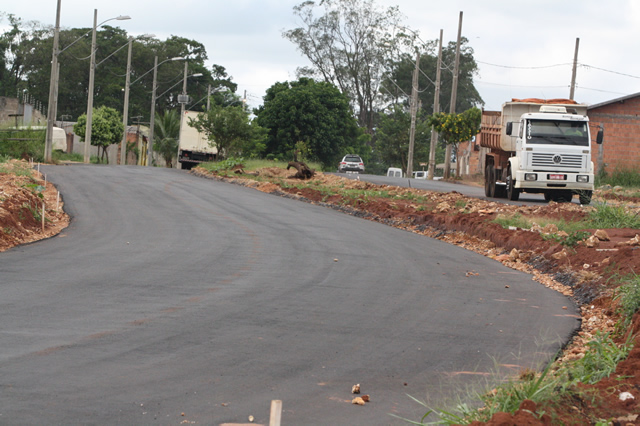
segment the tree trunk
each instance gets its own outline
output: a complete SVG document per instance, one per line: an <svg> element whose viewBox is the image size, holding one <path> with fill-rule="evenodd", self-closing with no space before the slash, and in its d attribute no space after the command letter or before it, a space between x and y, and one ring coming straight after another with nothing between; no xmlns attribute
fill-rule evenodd
<svg viewBox="0 0 640 426"><path fill-rule="evenodd" d="M311 169L303 162L292 161L294 162L288 162L287 171L292 167L297 169L297 173L292 178L302 179L304 180L309 179L315 175L315 171Z"/></svg>

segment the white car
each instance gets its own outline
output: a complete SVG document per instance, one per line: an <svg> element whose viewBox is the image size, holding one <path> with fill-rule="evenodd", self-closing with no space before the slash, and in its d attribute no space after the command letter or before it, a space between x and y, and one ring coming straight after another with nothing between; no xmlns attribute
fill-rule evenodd
<svg viewBox="0 0 640 426"><path fill-rule="evenodd" d="M338 167L338 173L353 172L364 173L365 167L361 157L357 155L351 154L344 156Z"/></svg>

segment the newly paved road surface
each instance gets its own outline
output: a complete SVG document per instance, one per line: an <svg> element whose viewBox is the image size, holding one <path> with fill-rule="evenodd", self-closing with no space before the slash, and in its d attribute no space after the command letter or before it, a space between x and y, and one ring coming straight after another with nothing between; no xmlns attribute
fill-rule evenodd
<svg viewBox="0 0 640 426"><path fill-rule="evenodd" d="M483 379L480 374L495 369L495 360L513 365L512 372L550 357L578 325L575 305L561 295L494 261L454 246L321 207L195 176L182 171L157 168L76 165L40 167L61 192L73 222L60 236L0 253L0 424L32 425L117 424L197 424L244 423L253 415L257 423L268 424L270 400L283 400L283 425L369 425L404 424L388 413L418 420L425 412L406 395L436 401L461 382ZM365 406L351 405L351 387L358 382L372 401Z"/></svg>

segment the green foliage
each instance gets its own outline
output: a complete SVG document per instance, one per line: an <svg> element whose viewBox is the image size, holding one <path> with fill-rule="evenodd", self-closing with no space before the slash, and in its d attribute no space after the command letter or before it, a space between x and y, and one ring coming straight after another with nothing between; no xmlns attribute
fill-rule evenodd
<svg viewBox="0 0 640 426"><path fill-rule="evenodd" d="M473 79L478 71L477 63L474 58L473 48L469 46L469 40L462 36L461 41L459 71L455 111L464 111L484 103L474 84ZM412 76L415 66L415 56L414 52L402 54L399 59L391 62L390 78L383 80L381 93L389 102L396 102L400 99L407 99L405 94L410 94L412 89ZM432 41L423 51L421 48L419 67L421 71L418 82L419 91L418 96L424 112L428 115L432 115L435 86L432 82L436 75L437 67L437 53L435 49L437 41ZM453 83L453 74L445 71L441 75L440 100L450 100ZM451 42L443 46L443 64L454 64L455 58L456 42ZM407 36L407 34L400 33L399 36ZM448 109L449 105L443 105Z"/></svg>
<svg viewBox="0 0 640 426"><path fill-rule="evenodd" d="M178 145L178 140L180 128L180 119L177 110L169 110L162 114L156 113L154 124L154 139L153 150L161 154L165 161L166 167L171 168L173 159L177 155Z"/></svg>
<svg viewBox="0 0 640 426"><path fill-rule="evenodd" d="M617 169L610 175L606 173L603 168L602 173L598 175L596 184L598 186L607 184L613 186L621 186L629 188L640 188L640 172L633 170L621 169Z"/></svg>
<svg viewBox="0 0 640 426"><path fill-rule="evenodd" d="M471 140L480 131L481 114L481 110L477 108L472 108L460 114L440 113L432 115L428 122L443 138L447 143L454 144Z"/></svg>
<svg viewBox="0 0 640 426"><path fill-rule="evenodd" d="M321 2L305 1L294 7L294 13L302 24L300 27L283 32L283 36L296 45L301 53L310 61L312 67L303 67L298 70L299 75L318 79L335 86L346 96L358 116L358 125L373 135L381 77L394 51L401 47L401 40L391 35L392 31L400 26L401 15L398 7L390 7L384 10L378 7L373 0L325 0ZM320 16L313 15L319 10Z"/></svg>
<svg viewBox="0 0 640 426"><path fill-rule="evenodd" d="M588 233L590 232L578 231L570 234L566 236L555 234L543 234L542 238L546 240L551 240L561 244L562 245L568 247L574 247L578 242L586 239L592 234Z"/></svg>
<svg viewBox="0 0 640 426"><path fill-rule="evenodd" d="M214 104L209 111L199 114L195 120L190 119L188 124L206 135L211 146L217 148L219 157L223 158L242 155L255 156L261 155L264 149L264 140L266 131L255 121L250 121L248 112L241 106L223 106Z"/></svg>
<svg viewBox="0 0 640 426"><path fill-rule="evenodd" d="M597 331L593 339L587 344L588 348L584 357L574 362L569 371L569 375L575 382L579 382L592 384L596 383L602 379L610 376L615 370L618 363L627 357L632 348L632 335L630 334L626 342L619 346L614 342L609 334Z"/></svg>
<svg viewBox="0 0 640 426"><path fill-rule="evenodd" d="M597 205L595 210L589 213L589 228L633 228L635 229L640 228L640 218L637 213L634 213L626 208L624 205L614 206L604 203L606 204Z"/></svg>
<svg viewBox="0 0 640 426"><path fill-rule="evenodd" d="M622 280L623 284L615 290L615 295L614 300L618 300L619 305L618 312L621 317L622 325L625 329L631 322L633 315L640 310L640 276L635 274Z"/></svg>
<svg viewBox="0 0 640 426"><path fill-rule="evenodd" d="M0 155L6 156L11 158L20 159L32 159L39 162L43 161L44 157L45 130L41 129L8 129L0 130Z"/></svg>
<svg viewBox="0 0 640 426"><path fill-rule="evenodd" d="M101 159L104 159L108 147L113 144L119 143L122 139L124 132L124 127L122 121L122 117L118 111L112 108L104 106L93 110L91 130L91 145L98 146L102 151L102 155ZM84 141L86 134L87 118L86 114L79 117L77 123L73 126L74 132ZM106 160L108 163L108 155Z"/></svg>
<svg viewBox="0 0 640 426"><path fill-rule="evenodd" d="M268 158L277 158L283 160L291 160L295 144L301 141L309 148L311 160L320 162L325 169L335 168L342 157L348 153L360 154L364 152L363 139L351 112L347 98L332 84L303 78L294 82L277 83L268 89L264 101L264 105L256 110L258 124L268 130L265 152Z"/></svg>
<svg viewBox="0 0 640 426"><path fill-rule="evenodd" d="M386 166L385 170L389 167L399 167L406 171L409 146L409 137L411 122L410 114L400 105L395 105L390 113L380 115L379 123L377 129L376 135L375 150L380 159ZM428 162L429 158L430 142L430 128L425 121L423 113L421 111L416 121L416 128L414 144L414 164L421 162Z"/></svg>

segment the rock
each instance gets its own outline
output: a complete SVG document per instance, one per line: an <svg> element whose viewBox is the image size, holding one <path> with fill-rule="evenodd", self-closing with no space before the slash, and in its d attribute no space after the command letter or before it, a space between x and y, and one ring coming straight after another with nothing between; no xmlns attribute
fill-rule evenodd
<svg viewBox="0 0 640 426"><path fill-rule="evenodd" d="M365 405L365 401L361 397L357 397L352 400L352 404L357 405Z"/></svg>
<svg viewBox="0 0 640 426"><path fill-rule="evenodd" d="M360 384L357 384L353 386L351 391L353 395L354 394L359 394L360 392Z"/></svg>
<svg viewBox="0 0 640 426"><path fill-rule="evenodd" d="M601 241L610 241L610 237L608 235L606 231L598 229L593 235Z"/></svg>
<svg viewBox="0 0 640 426"><path fill-rule="evenodd" d="M515 248L513 249L512 249L509 255L509 259L512 261L514 261L518 260L520 256L519 251Z"/></svg>
<svg viewBox="0 0 640 426"><path fill-rule="evenodd" d="M619 398L621 401L625 401L631 399L631 400L635 399L633 395L629 392L622 392L621 394L620 392Z"/></svg>
<svg viewBox="0 0 640 426"><path fill-rule="evenodd" d="M594 248L599 246L600 242L600 240L594 235L591 236L585 240L585 246L589 248Z"/></svg>
<svg viewBox="0 0 640 426"><path fill-rule="evenodd" d="M563 231L558 231L556 234L557 236L565 238L569 236L569 234L567 232Z"/></svg>
<svg viewBox="0 0 640 426"><path fill-rule="evenodd" d="M568 256L568 254L564 248L563 250L552 255L552 258L558 260L566 259Z"/></svg>
<svg viewBox="0 0 640 426"><path fill-rule="evenodd" d="M548 234L554 234L558 232L558 228L557 225L553 224L549 223L551 224L547 224L543 229L542 227L542 232Z"/></svg>

